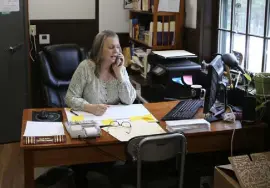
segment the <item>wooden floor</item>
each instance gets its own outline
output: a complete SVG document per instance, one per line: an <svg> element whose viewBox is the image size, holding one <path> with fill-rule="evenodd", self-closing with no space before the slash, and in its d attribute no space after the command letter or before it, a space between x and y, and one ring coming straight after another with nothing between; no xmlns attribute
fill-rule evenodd
<svg viewBox="0 0 270 188"><path fill-rule="evenodd" d="M0 188L23 188L24 186L24 179L23 158L23 150L20 149L19 143L13 143L9 144L0 144Z"/></svg>

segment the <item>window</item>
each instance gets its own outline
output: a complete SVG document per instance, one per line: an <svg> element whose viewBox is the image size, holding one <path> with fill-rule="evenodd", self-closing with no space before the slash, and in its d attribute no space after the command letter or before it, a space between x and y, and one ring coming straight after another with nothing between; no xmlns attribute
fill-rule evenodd
<svg viewBox="0 0 270 188"><path fill-rule="evenodd" d="M241 66L252 72L270 72L270 0L220 0L220 10L218 34L219 39L218 42L218 49L219 53L226 53L230 52L235 51L242 53L244 57Z"/></svg>

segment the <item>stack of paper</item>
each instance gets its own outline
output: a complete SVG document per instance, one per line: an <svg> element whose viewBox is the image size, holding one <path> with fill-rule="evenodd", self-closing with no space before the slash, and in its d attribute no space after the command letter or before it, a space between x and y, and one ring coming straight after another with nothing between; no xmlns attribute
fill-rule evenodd
<svg viewBox="0 0 270 188"><path fill-rule="evenodd" d="M158 11L171 12L179 12L180 4L180 0L159 0Z"/></svg>
<svg viewBox="0 0 270 188"><path fill-rule="evenodd" d="M133 121L138 120L146 120L149 122L157 122L157 119L141 104L133 104L131 105L110 105L105 113L101 116L96 116L92 114L85 112L79 111L75 111L75 113L79 116L77 116L69 111L71 110L67 108L65 110L67 117L68 121L72 122L76 121L80 122L81 121L97 121L101 122L102 125L107 124L111 121L117 120L126 119Z"/></svg>
<svg viewBox="0 0 270 188"><path fill-rule="evenodd" d="M183 50L166 50L162 51L153 51L153 53L160 56L164 58L186 58L197 57L196 55L187 51Z"/></svg>
<svg viewBox="0 0 270 188"><path fill-rule="evenodd" d="M62 122L43 122L31 121L27 121L26 126L25 133L24 131L24 136L50 136L61 135L65 135L64 130L64 128Z"/></svg>
<svg viewBox="0 0 270 188"><path fill-rule="evenodd" d="M166 129L170 132L182 132L186 133L193 132L198 132L209 131L210 129L210 123L208 122L204 119L190 119L186 120L182 120L166 121Z"/></svg>

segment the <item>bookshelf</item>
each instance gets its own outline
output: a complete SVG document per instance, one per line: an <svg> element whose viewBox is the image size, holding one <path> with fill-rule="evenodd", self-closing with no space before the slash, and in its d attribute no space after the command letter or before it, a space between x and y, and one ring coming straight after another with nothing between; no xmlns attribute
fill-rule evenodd
<svg viewBox="0 0 270 188"><path fill-rule="evenodd" d="M178 49L182 49L183 43L182 41L184 28L184 14L185 16L184 7L184 0L180 0L180 5L179 12L162 12L158 11L159 0L139 0L135 2L137 3L136 8L129 11L129 20L130 18L129 29L130 41L136 45L152 49L153 50L163 50Z"/></svg>

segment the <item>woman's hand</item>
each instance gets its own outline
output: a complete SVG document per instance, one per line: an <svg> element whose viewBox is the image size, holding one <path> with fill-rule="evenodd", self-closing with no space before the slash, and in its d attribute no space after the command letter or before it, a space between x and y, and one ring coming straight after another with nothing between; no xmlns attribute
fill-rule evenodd
<svg viewBox="0 0 270 188"><path fill-rule="evenodd" d="M104 114L109 106L105 104L89 104L85 105L85 111L86 111L93 114L97 116L100 116Z"/></svg>
<svg viewBox="0 0 270 188"><path fill-rule="evenodd" d="M117 62L112 65L112 68L115 74L116 78L120 81L124 80L123 79L122 71L124 64L125 61L123 60L125 60L123 54L119 54L119 56Z"/></svg>

